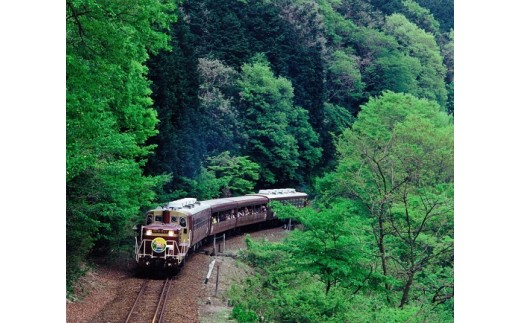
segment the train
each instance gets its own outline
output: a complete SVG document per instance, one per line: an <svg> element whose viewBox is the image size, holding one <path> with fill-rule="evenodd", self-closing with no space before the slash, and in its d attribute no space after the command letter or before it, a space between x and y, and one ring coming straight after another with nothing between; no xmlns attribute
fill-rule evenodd
<svg viewBox="0 0 520 323"><path fill-rule="evenodd" d="M301 208L308 205L308 195L291 188L285 189L270 189L260 190L256 193L243 196L222 198L200 201L194 198L185 198L173 201L146 212L145 218L143 223L135 227L135 260L140 270L151 268L176 271L180 269L184 264L188 255L198 249L212 237L243 227L260 223L269 223L277 220L275 215L270 206L270 202L275 201Z"/></svg>

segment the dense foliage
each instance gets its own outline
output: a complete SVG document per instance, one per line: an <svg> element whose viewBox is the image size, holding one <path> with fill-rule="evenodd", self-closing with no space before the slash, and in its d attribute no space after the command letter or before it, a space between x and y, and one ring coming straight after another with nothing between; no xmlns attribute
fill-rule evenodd
<svg viewBox="0 0 520 323"><path fill-rule="evenodd" d="M78 272L80 263L95 245L108 249L120 243L130 224L129 219L135 216L143 205L149 204L154 198L153 188L167 179L159 176L144 176L142 170L148 156L154 147L146 143L148 138L156 134L157 114L152 107L150 84L146 77L147 68L144 64L148 57L148 51L155 52L167 48L167 35L160 31L176 20L173 14L175 2L167 1L147 0L125 3L100 0L69 0L67 4L67 175L67 277L70 282Z"/></svg>
<svg viewBox="0 0 520 323"><path fill-rule="evenodd" d="M297 211L291 207L275 206L279 216L293 219L302 225L303 230L295 230L282 244L265 244L258 246L252 242L244 257L260 274L246 281L245 290L236 288L231 295L237 305L234 316L239 319L245 310L273 321L283 321L294 317L298 321L364 321L431 321L451 321L453 310L453 127L452 120L436 103L408 95L386 92L380 97L369 101L363 107L351 129L347 129L338 139L339 163L334 171L319 179L318 186L320 210L306 209ZM366 308L367 313L355 309L362 302L380 307L382 312L376 314ZM258 289L254 295L268 293L269 297L261 302L251 299L250 288ZM301 297L310 294L314 297Z"/></svg>
<svg viewBox="0 0 520 323"><path fill-rule="evenodd" d="M248 283L271 296L253 306L237 287L236 318L284 321L411 321L433 316L435 322L452 318L453 272L453 168L454 60L453 1L403 0L258 0L186 1L142 0L137 1L69 0L67 6L67 283L72 282L81 272L86 259L132 249L131 228L139 219L141 212L153 204L189 196L205 199L244 194L270 187L292 187L312 193L320 210L309 209L299 213L282 207L280 213L296 218L307 229L293 233L284 244L258 247L253 242L247 260L263 274ZM295 273L302 279L294 282Z"/></svg>
<svg viewBox="0 0 520 323"><path fill-rule="evenodd" d="M276 184L306 187L314 176L335 165L334 137L352 122L347 115L355 117L369 97L379 95L385 90L408 93L437 101L443 108L452 109L453 53L453 32L441 26L432 10L412 0L383 3L372 1L303 0L299 1L228 0L227 1L185 1L179 14L180 18L171 31L173 52L161 52L149 61L154 103L161 121L158 126L159 134L149 142L158 146L145 168L148 174L170 174L180 180L169 182L165 191L186 195L194 190L187 182L197 176L205 159L227 151L234 155L248 155L261 166L259 186ZM276 94L284 81L288 96L271 105L274 110L291 105L299 111L297 120L308 121L312 128L300 126L300 138L283 130L276 139L273 133L254 145L260 149L284 138L289 140L282 153L271 149L257 156L253 154L249 135L258 136L261 132L253 122L261 122L264 116L247 114L253 110L260 112L262 96ZM254 82L253 77L263 77L270 73L275 81L255 85L263 88L261 93L250 93L244 82ZM295 137L304 153L299 153L299 165L295 166L295 145L288 137ZM277 158L278 168L273 172L273 158ZM342 116L337 120L330 120L331 115ZM261 124L265 131L275 130ZM265 71L260 74L260 65ZM307 137L309 142L301 143Z"/></svg>
<svg viewBox="0 0 520 323"><path fill-rule="evenodd" d="M260 61L244 65L238 85L240 90L240 108L244 114L245 124L245 133L248 143L244 149L246 153L263 166L261 174L261 184L265 186L274 184L283 185L293 183L303 174L305 169L313 168L321 156L321 148L316 148L317 142L317 136L308 121L307 111L299 107L293 105L293 89L290 81L284 78L274 76L267 62L260 59Z"/></svg>

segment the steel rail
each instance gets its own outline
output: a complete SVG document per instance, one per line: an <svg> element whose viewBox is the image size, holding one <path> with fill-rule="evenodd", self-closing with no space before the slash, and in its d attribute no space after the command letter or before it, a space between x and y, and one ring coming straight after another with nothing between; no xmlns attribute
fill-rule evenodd
<svg viewBox="0 0 520 323"><path fill-rule="evenodd" d="M167 302L170 288L171 287L172 279L170 279L170 281L168 285L168 290L167 288L166 294L164 298L163 305L159 318L158 323L161 323L162 321L164 310L166 307Z"/></svg>
<svg viewBox="0 0 520 323"><path fill-rule="evenodd" d="M137 304L145 289L149 281L150 280L146 280L142 285L139 293L136 298L132 307L130 310L130 311L125 322L126 323L128 323L133 312Z"/></svg>
<svg viewBox="0 0 520 323"><path fill-rule="evenodd" d="M166 303L166 301L171 283L172 279L168 277L165 281L159 300L152 320L152 323L160 323L162 319L162 317ZM161 307L162 304L162 309L158 321L156 321L157 315L159 314L159 310ZM163 300L164 297L164 302Z"/></svg>

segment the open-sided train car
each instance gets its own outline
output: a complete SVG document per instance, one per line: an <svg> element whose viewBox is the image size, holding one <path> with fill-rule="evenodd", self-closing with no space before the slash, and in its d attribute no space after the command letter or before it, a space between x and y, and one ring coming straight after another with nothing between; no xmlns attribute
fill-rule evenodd
<svg viewBox="0 0 520 323"><path fill-rule="evenodd" d="M136 227L135 250L135 259L140 267L178 268L183 264L189 251L195 250L203 244L206 238L240 227L273 220L275 216L269 207L269 201L280 201L284 203L290 203L298 207L303 207L307 205L307 193L297 192L293 189L278 189L274 190L261 190L256 194L251 194L244 196L198 201L193 198L186 198L170 202L166 205L146 212L145 224Z"/></svg>

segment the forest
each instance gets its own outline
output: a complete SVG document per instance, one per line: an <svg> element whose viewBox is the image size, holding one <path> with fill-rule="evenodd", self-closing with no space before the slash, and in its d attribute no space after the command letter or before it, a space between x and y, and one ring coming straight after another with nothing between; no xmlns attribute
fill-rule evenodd
<svg viewBox="0 0 520 323"><path fill-rule="evenodd" d="M454 315L454 31L453 0L197 0L116 0L66 0L66 256L67 290L87 271L85 264L100 258L130 257L133 246L133 226L141 220L143 212L159 203L192 196L200 200L251 193L259 189L292 187L311 195L311 207L300 210L275 204L279 216L297 220L306 229L293 231L282 243L248 241L248 249L240 257L256 270L243 286L235 286L232 291L233 317L240 322L263 321L318 322L451 322ZM270 297L257 299L259 292Z"/></svg>

